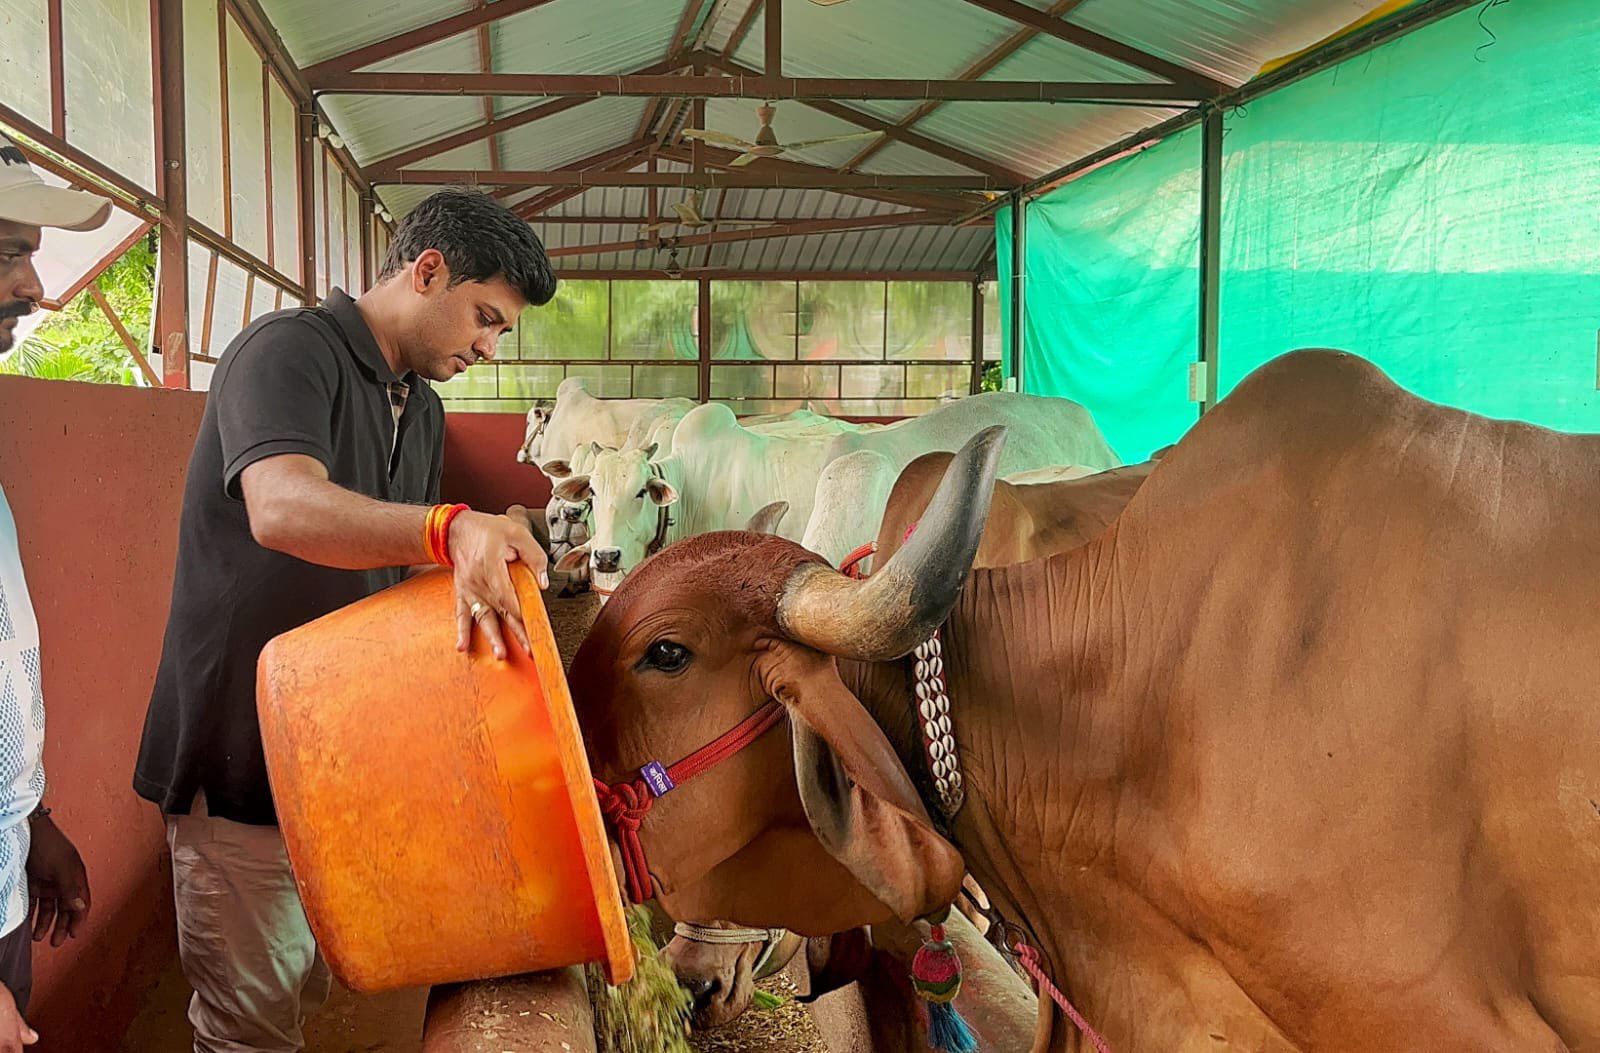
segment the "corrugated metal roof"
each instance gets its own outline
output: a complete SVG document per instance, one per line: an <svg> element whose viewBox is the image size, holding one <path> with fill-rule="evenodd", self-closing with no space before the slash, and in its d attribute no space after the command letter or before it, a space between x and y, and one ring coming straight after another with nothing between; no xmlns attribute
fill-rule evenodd
<svg viewBox="0 0 1600 1053"><path fill-rule="evenodd" d="M1138 0L1089 0L1071 14L1070 21L1236 85L1250 79L1266 61L1301 49L1348 25L1380 5L1378 0Z"/></svg>
<svg viewBox="0 0 1600 1053"><path fill-rule="evenodd" d="M483 113L480 99L445 96L418 97L333 95L322 100L329 117L358 163L365 164L396 152L482 123ZM459 35L368 67L373 72L427 72L478 69L480 61L475 36ZM340 6L360 7L364 4L350 4Z"/></svg>
<svg viewBox="0 0 1600 1053"><path fill-rule="evenodd" d="M974 272L993 241L992 229L979 226L964 228L905 228L809 235L711 246L708 267L775 272L843 272L925 270ZM660 272L668 263L669 254L656 248L579 257L561 257L558 262L562 272L629 270ZM571 231L589 229L584 225L549 225L538 228L548 248L570 243ZM706 247L693 246L678 249L679 264L687 273L701 267ZM605 227L605 240L626 240L614 227ZM562 232L546 239L546 233Z"/></svg>
<svg viewBox="0 0 1600 1053"><path fill-rule="evenodd" d="M601 98L514 130L499 137L502 164L506 169L541 170L554 169L619 145L632 139L648 102L637 98Z"/></svg>
<svg viewBox="0 0 1600 1053"><path fill-rule="evenodd" d="M496 73L622 73L663 59L684 5L674 0L561 0L494 23L493 52Z"/></svg>
<svg viewBox="0 0 1600 1053"><path fill-rule="evenodd" d="M860 0L828 7L797 1L784 6L784 74L801 77L952 78L1028 29L965 0ZM1380 0L1084 0L1066 20L1232 84L1245 81L1266 61L1319 40L1376 7ZM490 24L494 72L619 73L661 60L688 0L556 0ZM943 104L915 125L916 132L1028 175L1039 175L1178 113L1163 107L960 102ZM963 269L978 265L992 236L982 228L914 227L795 236L682 250L681 265L774 270ZM304 66L472 8L476 0L424 0L400 6L385 0L261 0L296 61ZM362 164L482 124L483 103L475 97L332 96L323 100L331 120ZM535 170L559 167L633 141L648 101L606 97L498 136L502 168ZM854 217L904 211L908 207L815 190L732 190L707 193L706 214L773 221ZM1036 34L984 77L990 80L1147 80L1150 75L1046 34ZM551 217L618 217L623 224L535 223L551 247L625 241L648 209L645 189L594 188L552 207ZM481 64L476 33L466 33L369 67L372 71L477 72ZM793 142L853 133L859 126L795 101L780 102L774 122L780 141ZM965 175L964 166L901 142L876 150L861 170L873 174ZM713 0L691 45L724 53L735 28L758 0ZM751 139L758 128L756 100L712 99L707 104L707 127ZM653 249L562 258L562 269L658 268L666 262ZM874 140L864 139L799 151L785 159L827 168L843 164ZM489 144L484 140L417 164L417 168L488 168ZM739 64L761 69L765 16L758 13L735 53ZM398 216L432 192L430 186L386 187L379 194ZM893 122L913 111L914 101L853 101L842 104ZM544 100L500 98L494 111L503 116ZM673 187L659 192L663 213L686 192ZM528 201L543 188L527 188L509 201ZM1053 0L1025 0L1032 8L1049 10ZM662 161L662 171L688 171L687 167Z"/></svg>
<svg viewBox="0 0 1600 1053"><path fill-rule="evenodd" d="M784 75L799 77L842 77L919 78L951 76L982 58L1014 32L1017 25L962 0L862 0L830 7L798 2L784 5ZM759 15L735 55L740 64L759 70L763 65L765 14ZM914 110L915 102L858 101L847 104L893 122Z"/></svg>
<svg viewBox="0 0 1600 1053"><path fill-rule="evenodd" d="M297 65L303 68L358 48L429 24L472 8L474 0L431 0L406 4L398 4L367 0L265 0L262 5Z"/></svg>
<svg viewBox="0 0 1600 1053"><path fill-rule="evenodd" d="M906 206L847 196L824 191L739 189L713 191L704 199L703 208L714 211L721 207L718 214L734 218L762 218L776 221L813 218L845 218L910 211ZM638 218L648 216L648 191L642 188L595 188L552 207L544 214L555 217L616 216ZM671 217L670 205L685 200L689 192L675 187L659 191L659 206L662 214ZM688 171L687 167L662 162L660 171Z"/></svg>

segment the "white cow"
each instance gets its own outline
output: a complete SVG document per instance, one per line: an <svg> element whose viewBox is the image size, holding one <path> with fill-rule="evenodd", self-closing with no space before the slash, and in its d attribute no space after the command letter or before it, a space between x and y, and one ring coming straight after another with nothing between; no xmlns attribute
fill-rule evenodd
<svg viewBox="0 0 1600 1053"><path fill-rule="evenodd" d="M874 432L842 434L831 440L825 468L818 477L809 516L799 541L836 565L851 553L876 538L891 489L906 465L926 452L955 451L985 427L1002 423L1009 429L1000 467L1002 477L1066 464L1091 473L1121 465L1086 409L1072 400L993 391L938 406L923 416L902 421Z"/></svg>
<svg viewBox="0 0 1600 1053"><path fill-rule="evenodd" d="M567 502L553 492L544 510L544 518L547 525L549 542L547 549L552 561L557 561L568 552L587 544L590 535L588 502ZM581 444L569 458L548 460L539 467L551 478L558 481L576 474L584 474L590 471L598 455L604 448L597 441Z"/></svg>
<svg viewBox="0 0 1600 1053"><path fill-rule="evenodd" d="M858 426L823 417L744 428L725 405L710 404L693 409L678 425L673 454L653 461L654 450L601 451L588 475L575 475L559 483L554 493L566 501L593 501L589 559L595 574L625 574L655 550L680 538L719 529L740 529L771 501L788 501L790 513L776 531L796 541L809 516L817 479L832 438Z"/></svg>
<svg viewBox="0 0 1600 1053"><path fill-rule="evenodd" d="M541 401L528 411L523 444L517 455L517 461L542 467L546 461L568 458L579 446L589 442L598 442L603 446L622 447L636 421L647 414L658 412L663 403L678 404L685 412L695 404L688 399L603 399L590 394L584 377L570 377L558 387L554 404Z"/></svg>

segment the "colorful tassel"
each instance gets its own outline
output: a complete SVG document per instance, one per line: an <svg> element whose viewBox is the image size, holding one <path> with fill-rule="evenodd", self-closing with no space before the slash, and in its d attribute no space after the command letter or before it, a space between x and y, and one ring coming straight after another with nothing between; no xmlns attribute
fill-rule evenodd
<svg viewBox="0 0 1600 1053"><path fill-rule="evenodd" d="M930 1003L928 1007L930 1046L944 1053L978 1053L978 1042L965 1021L951 1003Z"/></svg>
<svg viewBox="0 0 1600 1053"><path fill-rule="evenodd" d="M943 925L933 925L930 936L916 953L912 963L912 983L919 996L928 1003L930 1047L941 1053L977 1053L978 1043L970 1028L952 1004L960 990L962 978L961 962L954 946L947 938Z"/></svg>

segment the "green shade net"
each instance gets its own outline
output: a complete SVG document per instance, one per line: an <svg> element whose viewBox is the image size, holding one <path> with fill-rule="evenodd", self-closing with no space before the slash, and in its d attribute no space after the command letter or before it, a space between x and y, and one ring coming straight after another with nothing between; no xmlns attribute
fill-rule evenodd
<svg viewBox="0 0 1600 1053"><path fill-rule="evenodd" d="M1069 397L1088 407L1116 452L1126 461L1140 461L1157 448L1176 441L1197 417L1197 406L1188 400L1188 365L1195 360L1198 322L1199 129L1192 129L1115 164L1102 168L1030 203L1027 207L1024 388L1028 393ZM1001 317L1010 334L1011 214L1008 208L997 219L997 259L1001 280Z"/></svg>
<svg viewBox="0 0 1600 1053"><path fill-rule="evenodd" d="M1218 391L1224 395L1259 364L1299 346L1332 346L1363 355L1421 396L1477 412L1572 430L1600 430L1596 335L1600 322L1600 106L1596 106L1595 56L1600 55L1600 5L1590 0L1517 0L1468 9L1228 113L1225 121ZM1052 191L1028 207L1025 387L1031 392L1072 397L1087 404L1120 454L1132 460L1177 437L1195 418L1187 396L1187 367L1197 356L1198 128ZM996 222L1003 318L1009 316L1010 216Z"/></svg>
<svg viewBox="0 0 1600 1053"><path fill-rule="evenodd" d="M1589 0L1518 0L1511 4L1472 8L1237 110L1226 119L1219 391L1224 394L1257 365L1298 346L1332 346L1360 354L1422 397L1478 412L1575 430L1600 430L1600 392L1596 392L1596 339L1600 316L1600 118L1595 61L1600 54L1600 4Z"/></svg>

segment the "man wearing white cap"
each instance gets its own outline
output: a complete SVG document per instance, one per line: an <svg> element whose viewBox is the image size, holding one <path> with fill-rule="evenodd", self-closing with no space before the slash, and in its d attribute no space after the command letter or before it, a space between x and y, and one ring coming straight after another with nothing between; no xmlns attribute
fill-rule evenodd
<svg viewBox="0 0 1600 1053"><path fill-rule="evenodd" d="M8 138L0 134L0 354L11 349L18 319L31 313L44 293L31 259L40 247L41 228L49 227L75 231L94 230L106 222L112 203L95 195L48 185L38 176L19 147Z"/></svg>
<svg viewBox="0 0 1600 1053"><path fill-rule="evenodd" d="M79 934L90 909L90 895L84 865L75 847L53 822L43 800L45 777L42 763L44 716L38 627L25 581L14 517L0 489L0 1053L12 1053L39 1040L23 1019L32 984L31 942L50 936L53 947ZM0 135L0 353L11 349L17 319L32 312L44 293L33 263L44 227L90 231L106 221L111 205L100 197L44 184L15 143Z"/></svg>

